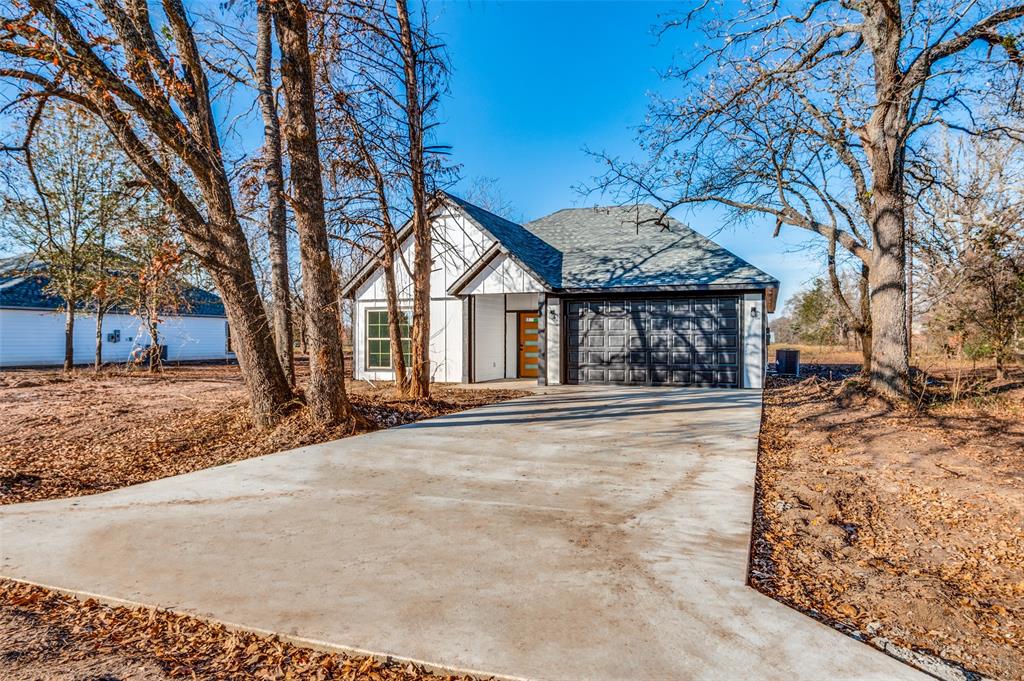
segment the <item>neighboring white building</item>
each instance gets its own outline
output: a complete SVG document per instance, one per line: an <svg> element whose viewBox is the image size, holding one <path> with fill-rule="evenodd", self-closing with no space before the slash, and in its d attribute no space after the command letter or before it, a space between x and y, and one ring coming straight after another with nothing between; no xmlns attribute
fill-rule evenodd
<svg viewBox="0 0 1024 681"><path fill-rule="evenodd" d="M64 314L59 309L62 301L43 292L47 281L45 269L38 264L26 267L23 259L13 258L0 262L0 368L27 366L56 366L64 363ZM229 333L222 303L216 295L200 289L192 289L185 294L189 301L189 312L164 316L159 326L159 343L167 347L166 361L223 360L235 357L229 350ZM147 347L152 343L142 320L121 310L105 314L103 322L103 359L105 363L124 363L131 357L133 350ZM76 364L92 364L95 352L96 316L84 310L76 312L74 332L74 360Z"/></svg>
<svg viewBox="0 0 1024 681"><path fill-rule="evenodd" d="M563 210L522 226L443 192L437 197L431 216L434 234L434 268L431 280L431 329L430 352L432 379L441 382L478 382L508 378L536 378L540 384L575 383L744 387L761 388L766 362L765 317L776 305L778 281L701 235L647 205ZM353 372L356 379L388 380L392 378L382 268L372 260L343 286L343 296L353 300ZM395 271L401 304L411 318L411 281L401 264ZM398 234L405 262L412 264L414 247L409 224Z"/></svg>

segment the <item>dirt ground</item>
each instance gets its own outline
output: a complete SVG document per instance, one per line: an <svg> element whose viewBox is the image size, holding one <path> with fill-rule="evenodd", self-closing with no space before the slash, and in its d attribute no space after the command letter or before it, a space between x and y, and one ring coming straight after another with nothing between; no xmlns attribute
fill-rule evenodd
<svg viewBox="0 0 1024 681"><path fill-rule="evenodd" d="M0 504L90 494L355 434L345 428L324 429L313 427L300 409L269 431L260 431L252 427L238 366L212 365L169 367L160 375L114 369L98 374L83 369L69 378L56 371L13 371L0 373ZM355 409L369 420L372 429L389 427L523 395L521 391L473 389L435 386L430 401L398 401L392 388L359 382L348 385Z"/></svg>
<svg viewBox="0 0 1024 681"><path fill-rule="evenodd" d="M17 371L0 373L0 504L90 494L278 451L355 434L344 429L314 429L299 409L271 431L257 431L251 424L237 366L168 367L162 375L114 370L95 375L87 369L68 377L53 371ZM391 681L438 678L419 668L381 660L316 653L268 638L231 632L189 617L82 602L46 590L0 579L0 677L6 681L162 681L166 679L331 679ZM397 400L391 387L354 383L348 387L354 405L375 430L524 395L521 391L434 387L432 400L411 402Z"/></svg>
<svg viewBox="0 0 1024 681"><path fill-rule="evenodd" d="M751 576L754 587L854 635L884 646L885 639L905 648L937 656L967 671L1005 680L1024 679L1024 370L1011 380L989 385L954 403L941 386L916 409L892 410L876 399L865 398L846 381L769 379L762 425Z"/></svg>

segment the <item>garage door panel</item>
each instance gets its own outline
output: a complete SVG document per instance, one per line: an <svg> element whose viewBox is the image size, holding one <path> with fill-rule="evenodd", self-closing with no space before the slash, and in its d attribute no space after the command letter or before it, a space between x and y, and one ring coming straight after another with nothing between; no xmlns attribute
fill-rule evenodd
<svg viewBox="0 0 1024 681"><path fill-rule="evenodd" d="M636 384L646 384L649 380L649 373L647 369L639 369L632 366L628 371L628 382Z"/></svg>
<svg viewBox="0 0 1024 681"><path fill-rule="evenodd" d="M670 338L667 334L657 334L651 333L648 337L648 345L651 349L662 350L666 350L671 347Z"/></svg>
<svg viewBox="0 0 1024 681"><path fill-rule="evenodd" d="M679 350L670 352L670 361L672 365L679 366L687 366L691 364L692 360L692 354L689 350L679 351Z"/></svg>
<svg viewBox="0 0 1024 681"><path fill-rule="evenodd" d="M716 339L715 334L707 332L695 332L691 337L692 346L699 349L706 349L715 347Z"/></svg>
<svg viewBox="0 0 1024 681"><path fill-rule="evenodd" d="M736 297L680 297L636 300L594 300L569 302L567 306L568 367L567 378L570 383L621 383L628 384L737 386L739 373L739 305Z"/></svg>
<svg viewBox="0 0 1024 681"><path fill-rule="evenodd" d="M672 383L675 384L686 385L692 383L692 372L688 370L672 370L671 375Z"/></svg>

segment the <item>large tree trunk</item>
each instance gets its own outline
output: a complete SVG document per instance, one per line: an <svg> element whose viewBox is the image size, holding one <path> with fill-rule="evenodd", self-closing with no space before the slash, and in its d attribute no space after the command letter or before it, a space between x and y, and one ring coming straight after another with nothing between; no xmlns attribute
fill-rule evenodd
<svg viewBox="0 0 1024 681"><path fill-rule="evenodd" d="M875 107L860 134L871 173L871 205L869 219L872 238L872 247L869 265L872 330L872 363L869 386L878 394L899 400L909 399L909 340L907 334L905 176L905 152L911 92L905 89L899 59L903 32L898 15L877 7L877 12L868 13L865 18L865 34L873 54L875 90Z"/></svg>
<svg viewBox="0 0 1024 681"><path fill-rule="evenodd" d="M229 259L237 261L220 264L223 258L211 253L202 261L209 269L224 303L230 329L232 345L249 392L254 420L258 427L270 427L277 419L281 409L292 397L291 389L278 358L255 278L251 269L247 244L242 236L237 247L244 248Z"/></svg>
<svg viewBox="0 0 1024 681"><path fill-rule="evenodd" d="M259 98L264 126L264 150L265 174L268 197L268 230L274 329L277 352L289 381L293 386L295 382L293 341L289 284L286 221L286 208L283 193L284 189L281 134L271 69L272 49L271 39L272 19L267 0L257 0L257 45L256 62Z"/></svg>
<svg viewBox="0 0 1024 681"><path fill-rule="evenodd" d="M432 267L432 234L427 208L427 195L424 158L423 119L420 103L416 54L406 0L396 0L396 7L400 33L405 85L405 114L408 131L408 160L411 183L413 210L413 231L415 247L413 278L412 374L409 393L412 398L429 398L430 386L430 364L429 351L430 329L430 278Z"/></svg>
<svg viewBox="0 0 1024 681"><path fill-rule="evenodd" d="M903 196L875 191L873 198L875 209L872 227L874 244L871 254L870 275L871 300L870 309L873 329L870 386L878 393L895 399L906 399L909 395L909 351L906 318L906 286Z"/></svg>
<svg viewBox="0 0 1024 681"><path fill-rule="evenodd" d="M391 350L391 362L397 390L403 395L407 393L409 385L409 381L402 344L401 329L401 311L399 305L394 267L395 259L394 234L386 234L384 250L384 271L386 296L389 324L389 334Z"/></svg>
<svg viewBox="0 0 1024 681"><path fill-rule="evenodd" d="M71 372L74 364L74 335L75 313L75 303L72 299L65 301L65 335L63 372Z"/></svg>
<svg viewBox="0 0 1024 681"><path fill-rule="evenodd" d="M327 425L352 419L352 411L345 392L343 356L338 288L329 250L318 144L316 134L316 118L312 66L309 52L306 7L298 0L281 0L275 7L274 21L281 55L281 78L286 104L284 129L290 161L294 212L299 241L309 349L310 379L307 394L307 404L315 421Z"/></svg>

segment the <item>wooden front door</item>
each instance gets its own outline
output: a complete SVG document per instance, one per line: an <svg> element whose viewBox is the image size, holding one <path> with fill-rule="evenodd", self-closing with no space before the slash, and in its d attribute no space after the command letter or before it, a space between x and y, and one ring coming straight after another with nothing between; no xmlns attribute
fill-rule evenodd
<svg viewBox="0 0 1024 681"><path fill-rule="evenodd" d="M537 312L520 312L518 318L518 376L523 377L537 378L539 374L540 342L539 325L539 317Z"/></svg>

